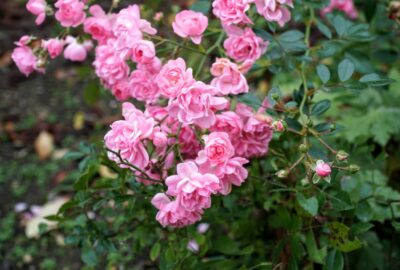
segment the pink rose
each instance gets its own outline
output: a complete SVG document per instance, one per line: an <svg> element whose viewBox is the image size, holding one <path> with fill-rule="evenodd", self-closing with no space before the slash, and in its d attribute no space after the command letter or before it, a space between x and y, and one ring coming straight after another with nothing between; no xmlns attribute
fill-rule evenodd
<svg viewBox="0 0 400 270"><path fill-rule="evenodd" d="M132 5L120 10L116 16L115 21L112 28L114 36L118 38L120 48L131 48L132 43L143 38L143 32L148 34L153 35L157 32L156 29L152 28L150 23L148 21L141 19L140 14L140 10L138 5Z"/></svg>
<svg viewBox="0 0 400 270"><path fill-rule="evenodd" d="M224 43L224 48L226 49L228 56L235 60L235 61L242 62L249 60L255 61L259 58L264 54L266 50L269 43L267 41L263 41L260 37L257 37L250 27L243 30L239 29L235 29L235 32L229 33L229 37Z"/></svg>
<svg viewBox="0 0 400 270"><path fill-rule="evenodd" d="M55 7L58 9L55 14L55 18L60 22L63 27L76 27L83 23L85 19L86 15L85 10L84 12L85 4L79 0L59 0L55 3Z"/></svg>
<svg viewBox="0 0 400 270"><path fill-rule="evenodd" d="M329 164L324 162L325 161L319 160L318 160L316 164L315 170L317 175L321 177L328 177L331 173L331 168Z"/></svg>
<svg viewBox="0 0 400 270"><path fill-rule="evenodd" d="M137 63L137 69L139 69L145 71L150 74L150 75L155 76L160 72L162 64L161 63L160 59L156 57L153 57L150 61L150 62L144 64L140 63Z"/></svg>
<svg viewBox="0 0 400 270"><path fill-rule="evenodd" d="M244 76L239 70L238 66L234 63L231 62L227 59L223 58L219 58L211 67L211 74L217 78L212 79L211 85L215 86L219 91L221 95L226 95L231 94L236 95L242 93L247 93L249 89L246 78Z"/></svg>
<svg viewBox="0 0 400 270"><path fill-rule="evenodd" d="M285 127L282 121L274 121L272 125L274 129L274 131L279 132L283 132L285 131Z"/></svg>
<svg viewBox="0 0 400 270"><path fill-rule="evenodd" d="M43 23L45 19L46 15L46 4L45 0L29 0L27 4L26 5L26 9L31 13L37 17L35 21L36 24L39 25Z"/></svg>
<svg viewBox="0 0 400 270"><path fill-rule="evenodd" d="M248 161L248 160L240 157L237 157L230 159L226 164L224 168L224 173L223 177L220 177L220 185L221 187L219 192L224 195L228 195L231 191L232 185L239 186L245 181L248 175L248 171L242 166L250 161Z"/></svg>
<svg viewBox="0 0 400 270"><path fill-rule="evenodd" d="M188 124L195 124L202 128L208 128L215 123L215 111L224 109L227 106L228 102L224 97L215 97L217 90L213 87L200 82L195 82L194 84L182 90L182 93L178 96L176 100L171 101L169 105L169 112L172 117L178 118L180 122Z"/></svg>
<svg viewBox="0 0 400 270"><path fill-rule="evenodd" d="M144 40L139 40L132 44L132 58L131 56L132 61L136 62L137 63L146 64L151 63L156 54L155 49L154 43L150 41Z"/></svg>
<svg viewBox="0 0 400 270"><path fill-rule="evenodd" d="M129 67L119 53L115 49L115 40L109 39L106 44L97 46L95 54L95 60L93 63L97 75L108 88L111 88L116 82L127 78L129 73Z"/></svg>
<svg viewBox="0 0 400 270"><path fill-rule="evenodd" d="M196 160L197 164L202 164L206 162L209 162L211 166L218 166L228 161L234 154L235 150L231 142L228 134L224 132L213 132L206 136L203 137L205 144L204 150L200 151Z"/></svg>
<svg viewBox="0 0 400 270"><path fill-rule="evenodd" d="M160 89L161 94L169 98L176 98L180 94L182 89L188 86L194 82L191 68L186 69L186 62L181 58L174 60L169 60L162 68L155 80L156 83Z"/></svg>
<svg viewBox="0 0 400 270"><path fill-rule="evenodd" d="M191 127L188 125L183 125L179 134L178 137L181 153L184 154L185 159L186 158L194 158L197 154L200 149L201 149L201 145L199 141L196 136L195 130ZM172 131L177 132L177 128Z"/></svg>
<svg viewBox="0 0 400 270"><path fill-rule="evenodd" d="M84 31L92 36L96 40L101 44L106 43L107 39L113 37L112 26L115 15L107 15L102 8L98 5L92 5L89 10L92 17L87 18L84 22Z"/></svg>
<svg viewBox="0 0 400 270"><path fill-rule="evenodd" d="M76 38L69 36L68 36L65 41L69 45L65 48L64 53L64 58L73 61L80 62L84 61L87 57L87 52L92 49L93 45L91 41L89 40L82 42L84 43L79 43Z"/></svg>
<svg viewBox="0 0 400 270"><path fill-rule="evenodd" d="M18 47L14 49L12 54L11 56L21 73L25 74L27 76L34 71L37 70L37 58L29 47L25 46L21 46L23 47Z"/></svg>
<svg viewBox="0 0 400 270"><path fill-rule="evenodd" d="M246 11L250 9L250 3L254 0L214 0L212 5L213 7L213 11L214 15L220 19L222 23L227 25L236 24L243 24L252 23L251 19L246 15Z"/></svg>
<svg viewBox="0 0 400 270"><path fill-rule="evenodd" d="M180 205L178 201L172 201L163 193L159 193L154 196L152 200L152 204L159 210L156 217L157 221L164 227L169 226L179 228L187 226L192 224L201 219L202 212L196 211L187 211Z"/></svg>
<svg viewBox="0 0 400 270"><path fill-rule="evenodd" d="M130 87L131 91L131 96L141 101L145 101L150 103L155 101L159 95L159 90L157 86L154 82L154 78L149 74L146 71L137 69L131 73L129 80Z"/></svg>
<svg viewBox="0 0 400 270"><path fill-rule="evenodd" d="M356 9L352 0L330 0L330 4L321 11L321 12L323 16L327 14L328 13L330 13L335 9L339 10L345 13L348 17L352 19L356 19L358 15L358 13Z"/></svg>
<svg viewBox="0 0 400 270"><path fill-rule="evenodd" d="M113 85L112 86L111 91L113 95L118 99L116 100L122 101L128 99L130 96L130 88L128 79L123 79L116 81L117 82Z"/></svg>
<svg viewBox="0 0 400 270"><path fill-rule="evenodd" d="M44 39L42 42L42 47L47 50L48 53L51 59L53 59L60 55L62 53L64 46L65 42L56 38L55 38L45 41Z"/></svg>
<svg viewBox="0 0 400 270"><path fill-rule="evenodd" d="M211 195L217 193L219 186L219 180L214 174L200 174L197 165L191 161L185 162L177 165L177 175L170 176L164 181L168 187L167 194L171 196L175 196L182 206L188 211L196 211L211 207Z"/></svg>
<svg viewBox="0 0 400 270"><path fill-rule="evenodd" d="M282 27L290 20L291 16L290 12L286 6L293 7L293 0L255 0L256 7L259 14L265 17L266 20L272 22L276 22Z"/></svg>
<svg viewBox="0 0 400 270"><path fill-rule="evenodd" d="M210 126L210 131L216 131L225 132L229 134L232 141L233 141L240 137L243 129L243 122L241 118L241 117L234 112L230 111L226 111L221 114L216 115L216 120L215 124L211 127Z"/></svg>
<svg viewBox="0 0 400 270"><path fill-rule="evenodd" d="M200 44L201 42L203 32L205 31L208 25L208 18L199 12L195 12L190 10L185 10L178 13L175 18L174 22L172 23L173 31L179 36L183 38L190 37L194 44Z"/></svg>

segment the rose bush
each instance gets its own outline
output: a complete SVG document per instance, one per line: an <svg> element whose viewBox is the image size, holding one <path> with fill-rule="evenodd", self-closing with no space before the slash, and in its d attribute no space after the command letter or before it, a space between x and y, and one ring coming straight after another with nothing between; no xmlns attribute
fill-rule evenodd
<svg viewBox="0 0 400 270"><path fill-rule="evenodd" d="M65 59L78 62L91 61L93 71L104 89L108 90L121 103L122 119L113 121L100 146L81 145L80 151L70 153L67 158L79 160L82 174L74 183L75 195L62 206L58 214L50 217L69 234L65 242L82 247L82 262L93 267L105 262L111 267L140 261L151 266L157 265L162 269L251 269L291 269L321 267L328 269L350 269L362 263L362 257L376 236L371 229L377 222L385 222L398 229L400 193L387 185L385 195L379 193L378 183L365 186L361 177L375 171L366 167L356 176L364 159L357 152L369 150L351 146L365 136L384 146L391 136L400 132L399 128L369 137L353 131L357 126L335 124L348 121L340 111L347 108L346 95L357 95L363 91L387 91L394 81L387 76L394 63L372 65L363 50L372 48L372 43L384 36L388 42L375 45L399 54L397 43L398 23L385 17L385 5L370 3L357 6L350 0L335 1L291 0L257 0L253 1L201 0L186 8L179 7L162 15L145 4L141 7L132 3L124 5L114 0L108 12L94 1L74 0L58 0L53 4L42 1L29 1L27 8L40 24L53 14L63 29L57 37L24 36L17 43L12 58L21 72L28 76L34 71L45 72L47 62L63 54ZM110 179L98 173L102 165L116 173L116 179ZM385 28L368 27L382 22L385 18ZM334 108L331 101L335 99L343 99ZM365 8L365 15L360 15L359 8ZM390 252L389 258L399 258ZM142 254L149 254L149 261ZM397 109L392 114L400 115ZM391 260L388 266L395 267Z"/></svg>

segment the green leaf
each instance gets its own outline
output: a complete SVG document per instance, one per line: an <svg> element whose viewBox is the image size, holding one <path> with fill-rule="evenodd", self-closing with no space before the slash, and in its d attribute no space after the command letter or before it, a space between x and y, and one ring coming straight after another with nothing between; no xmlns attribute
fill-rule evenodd
<svg viewBox="0 0 400 270"><path fill-rule="evenodd" d="M391 223L394 229L399 232L400 230L400 222L392 221L392 223Z"/></svg>
<svg viewBox="0 0 400 270"><path fill-rule="evenodd" d="M332 34L329 28L319 20L317 20L317 27L321 33L325 35L326 37L330 39L332 38Z"/></svg>
<svg viewBox="0 0 400 270"><path fill-rule="evenodd" d="M349 239L349 231L350 229L345 225L341 223L337 222L333 222L328 224L328 228L330 229L329 239L332 245L342 252L350 252L354 250L356 250L362 247L362 242L356 236L353 241Z"/></svg>
<svg viewBox="0 0 400 270"><path fill-rule="evenodd" d="M297 193L297 200L300 206L308 213L312 216L316 216L318 212L318 201L316 197L314 196L310 198L306 199L301 193Z"/></svg>
<svg viewBox="0 0 400 270"><path fill-rule="evenodd" d="M302 31L294 30L290 30L285 32L280 35L279 40L282 42L294 42L300 40L302 40L304 37L304 33L300 32Z"/></svg>
<svg viewBox="0 0 400 270"><path fill-rule="evenodd" d="M330 71L328 67L322 64L321 64L317 66L317 73L322 82L325 84L329 81L331 76Z"/></svg>
<svg viewBox="0 0 400 270"><path fill-rule="evenodd" d="M259 97L254 94L250 92L248 93L242 94L237 96L238 100L239 101L255 109L258 109L262 104L262 102Z"/></svg>
<svg viewBox="0 0 400 270"><path fill-rule="evenodd" d="M345 59L339 64L338 69L338 73L340 81L344 82L351 78L355 70L355 65L349 59Z"/></svg>
<svg viewBox="0 0 400 270"><path fill-rule="evenodd" d="M324 99L326 100L322 100L313 105L311 111L311 115L316 116L322 115L324 113L329 109L331 105L331 102L332 101Z"/></svg>
<svg viewBox="0 0 400 270"><path fill-rule="evenodd" d="M336 249L333 249L328 252L323 270L342 270L344 267L344 261L342 253L337 251Z"/></svg>
<svg viewBox="0 0 400 270"><path fill-rule="evenodd" d="M208 14L209 11L211 6L211 2L208 0L199 0L192 5L191 5L190 9L194 11L200 12L206 14Z"/></svg>
<svg viewBox="0 0 400 270"><path fill-rule="evenodd" d="M82 260L86 265L90 266L94 266L97 264L98 260L97 256L94 250L90 248L84 248L81 256Z"/></svg>
<svg viewBox="0 0 400 270"><path fill-rule="evenodd" d="M351 22L347 20L343 17L340 15L338 15L333 18L332 22L337 34L340 36L342 36L347 33L347 32L349 28L352 24Z"/></svg>
<svg viewBox="0 0 400 270"><path fill-rule="evenodd" d="M308 255L312 261L319 264L323 264L324 263L324 259L326 256L326 247L323 248L319 250L315 239L314 234L312 230L309 230L306 236L306 246L308 254Z"/></svg>
<svg viewBox="0 0 400 270"><path fill-rule="evenodd" d="M353 206L350 198L347 192L341 191L340 190L337 194L331 197L332 208L336 211L344 211L349 210L354 208L354 206Z"/></svg>
<svg viewBox="0 0 400 270"><path fill-rule="evenodd" d="M364 233L368 231L372 228L374 227L374 225L370 223L360 222L361 223L357 223L353 225L352 224L351 231L354 234L359 234Z"/></svg>
<svg viewBox="0 0 400 270"><path fill-rule="evenodd" d="M152 247L150 253L150 259L153 261L155 261L159 256L161 250L161 246L159 242L156 242Z"/></svg>
<svg viewBox="0 0 400 270"><path fill-rule="evenodd" d="M374 73L372 73L370 74L364 75L364 76L360 78L359 82L364 83L370 86L375 87L388 85L394 82L394 80L390 79L381 78L378 74Z"/></svg>

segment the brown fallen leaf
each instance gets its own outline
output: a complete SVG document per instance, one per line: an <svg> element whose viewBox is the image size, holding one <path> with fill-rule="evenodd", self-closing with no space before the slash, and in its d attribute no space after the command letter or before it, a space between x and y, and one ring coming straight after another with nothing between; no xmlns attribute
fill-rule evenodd
<svg viewBox="0 0 400 270"><path fill-rule="evenodd" d="M41 131L34 143L34 147L39 157L39 159L43 160L48 158L50 156L54 149L54 139L53 135L46 131Z"/></svg>

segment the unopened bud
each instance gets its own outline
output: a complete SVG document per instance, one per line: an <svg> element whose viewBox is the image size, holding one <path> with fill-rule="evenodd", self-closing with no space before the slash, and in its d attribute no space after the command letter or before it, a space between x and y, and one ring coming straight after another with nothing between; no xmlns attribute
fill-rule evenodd
<svg viewBox="0 0 400 270"><path fill-rule="evenodd" d="M308 178L302 178L304 179L300 179L302 180L300 181L302 186L306 186L306 185L310 184L310 182Z"/></svg>
<svg viewBox="0 0 400 270"><path fill-rule="evenodd" d="M46 60L44 58L40 57L37 61L36 64L38 68L44 68L46 65Z"/></svg>
<svg viewBox="0 0 400 270"><path fill-rule="evenodd" d="M357 173L360 169L360 167L358 165L352 164L349 166L349 172L352 173Z"/></svg>
<svg viewBox="0 0 400 270"><path fill-rule="evenodd" d="M400 1L392 1L389 6L389 17L390 19L400 21Z"/></svg>
<svg viewBox="0 0 400 270"><path fill-rule="evenodd" d="M342 150L338 151L336 155L336 159L339 161L346 161L348 159L349 155L348 153Z"/></svg>
<svg viewBox="0 0 400 270"><path fill-rule="evenodd" d="M283 121L281 120L279 121L274 121L272 125L275 131L278 132L284 132L285 130L285 125Z"/></svg>
<svg viewBox="0 0 400 270"><path fill-rule="evenodd" d="M280 97L278 93L272 93L271 96L273 100L277 101L279 98Z"/></svg>
<svg viewBox="0 0 400 270"><path fill-rule="evenodd" d="M332 123L330 126L330 131L332 131L336 130L336 124Z"/></svg>
<svg viewBox="0 0 400 270"><path fill-rule="evenodd" d="M303 153L307 153L309 149L308 145L304 144L300 144L299 149L300 152Z"/></svg>
<svg viewBox="0 0 400 270"><path fill-rule="evenodd" d="M278 170L280 171L276 172L276 176L279 178L286 178L288 175L290 173L286 170Z"/></svg>

